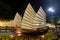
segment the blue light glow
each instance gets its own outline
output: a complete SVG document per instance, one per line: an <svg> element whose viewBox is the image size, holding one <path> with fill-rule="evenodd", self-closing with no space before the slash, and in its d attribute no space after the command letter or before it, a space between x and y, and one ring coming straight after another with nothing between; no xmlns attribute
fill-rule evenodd
<svg viewBox="0 0 60 40"><path fill-rule="evenodd" d="M52 7L47 10L50 12L54 12L54 9Z"/></svg>

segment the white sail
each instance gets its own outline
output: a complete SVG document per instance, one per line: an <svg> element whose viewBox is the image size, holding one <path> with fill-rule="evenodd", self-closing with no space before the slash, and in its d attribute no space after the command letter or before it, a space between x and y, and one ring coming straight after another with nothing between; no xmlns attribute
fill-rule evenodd
<svg viewBox="0 0 60 40"><path fill-rule="evenodd" d="M46 15L42 8L43 7L40 7L34 18L33 23L33 27L34 25L33 29L42 28L40 27L45 27L46 23Z"/></svg>
<svg viewBox="0 0 60 40"><path fill-rule="evenodd" d="M15 27L16 25L20 27L21 25L22 18L18 12L17 12L14 18L13 23Z"/></svg>
<svg viewBox="0 0 60 40"><path fill-rule="evenodd" d="M36 13L32 7L30 3L29 3L26 9L22 20L21 27L24 29L32 29L33 25L32 27L33 19Z"/></svg>

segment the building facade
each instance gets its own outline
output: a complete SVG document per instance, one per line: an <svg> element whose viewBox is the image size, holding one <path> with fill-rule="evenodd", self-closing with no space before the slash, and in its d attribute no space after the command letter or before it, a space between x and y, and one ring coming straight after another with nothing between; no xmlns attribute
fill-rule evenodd
<svg viewBox="0 0 60 40"><path fill-rule="evenodd" d="M5 27L6 26L10 27L13 26L17 26L15 25L20 26L21 26L21 22L22 18L19 14L18 12L17 12L14 18L14 20L6 21L0 21L0 26Z"/></svg>

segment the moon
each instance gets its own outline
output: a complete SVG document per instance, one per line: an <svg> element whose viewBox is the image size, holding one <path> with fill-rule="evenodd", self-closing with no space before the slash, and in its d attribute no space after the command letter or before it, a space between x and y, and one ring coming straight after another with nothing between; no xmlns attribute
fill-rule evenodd
<svg viewBox="0 0 60 40"><path fill-rule="evenodd" d="M49 10L48 11L53 13L55 10L51 7L47 9Z"/></svg>

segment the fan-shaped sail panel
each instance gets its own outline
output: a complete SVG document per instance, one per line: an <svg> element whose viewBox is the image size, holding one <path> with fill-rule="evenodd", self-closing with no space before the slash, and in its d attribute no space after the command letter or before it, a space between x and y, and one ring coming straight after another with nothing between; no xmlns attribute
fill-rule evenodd
<svg viewBox="0 0 60 40"><path fill-rule="evenodd" d="M21 24L22 18L18 12L17 12L13 21L14 25L15 27L15 25L20 26L21 26Z"/></svg>
<svg viewBox="0 0 60 40"><path fill-rule="evenodd" d="M22 21L21 27L24 29L32 29L32 25L33 19L36 13L35 12L30 3L29 3L25 11Z"/></svg>
<svg viewBox="0 0 60 40"><path fill-rule="evenodd" d="M33 28L35 29L43 27L45 27L46 21L46 15L41 6L40 8L35 16L33 21L33 25L34 27Z"/></svg>

